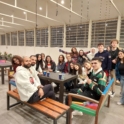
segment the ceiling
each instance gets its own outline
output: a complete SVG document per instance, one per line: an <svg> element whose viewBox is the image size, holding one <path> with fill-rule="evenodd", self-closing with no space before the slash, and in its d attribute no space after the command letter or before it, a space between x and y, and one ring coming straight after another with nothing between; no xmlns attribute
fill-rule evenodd
<svg viewBox="0 0 124 124"><path fill-rule="evenodd" d="M73 12L71 12L69 11L70 7L70 2L71 0L64 0L65 2L62 6L61 1L62 0L37 0L37 12L38 14L37 19L38 27L44 27L60 25L66 24L70 24L80 23L81 21L81 15L83 16L82 18L82 22L88 22L90 19L94 21L98 20L102 20L114 18L117 18L119 14L116 10L115 8L109 0L72 0L72 7ZM29 29L35 28L36 24L36 0L4 0L0 0L0 33L4 33L14 31L20 30ZM124 0L113 0L113 1L120 12L122 17L124 16ZM56 12L58 9L58 14L56 17ZM39 7L42 7L42 10L39 10ZM15 6L15 1L16 1L17 5L16 3L17 6ZM58 6L55 2L59 3L59 5ZM22 12L26 11L26 14L26 15L24 13ZM2 19L3 17L3 21L5 22L2 22ZM81 10L82 8L82 13L81 14ZM27 15L27 19L26 21L26 16ZM2 26L2 24L3 23L4 26ZM10 16L13 15L13 17ZM47 14L47 18L46 16ZM13 20L13 24L12 22Z"/></svg>

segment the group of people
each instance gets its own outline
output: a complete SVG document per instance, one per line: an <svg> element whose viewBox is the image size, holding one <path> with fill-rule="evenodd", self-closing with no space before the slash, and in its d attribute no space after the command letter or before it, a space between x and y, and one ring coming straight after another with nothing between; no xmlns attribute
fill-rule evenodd
<svg viewBox="0 0 124 124"><path fill-rule="evenodd" d="M73 85L74 81L67 82L64 84L67 91L72 93L81 95L92 98L92 99L99 100L102 93L107 85L109 76L112 78L114 78L114 82L112 86L110 94L113 98L115 94L115 82L120 82L121 84L121 98L119 102L116 103L120 105L124 103L124 51L119 48L118 45L118 40L113 39L110 43L110 47L111 46L109 50L105 50L104 45L101 43L98 44L98 52L96 52L97 48L92 48L90 52L83 52L85 51L81 50L78 52L76 48L74 46L71 50L71 52L67 52L60 49L59 52L66 54L66 62L63 54L59 55L57 65L55 62L49 55L45 57L44 53L33 55L29 57L27 57L13 56L12 61L12 63L15 74L12 77L15 79L11 81L15 81L15 84L17 87L21 100L31 103L37 102L37 101L46 97L53 98L51 99L58 100L55 96L55 89L56 87L58 92L59 90L59 86L58 84L55 88L53 85L47 83L43 80L40 79L38 75L42 75L44 70L46 70L50 72L55 72L56 70L64 73L68 73L74 75L78 75L78 82L76 86ZM68 95L67 95L64 103L68 105ZM83 102L82 100L76 99L74 97L73 101L79 101Z"/></svg>

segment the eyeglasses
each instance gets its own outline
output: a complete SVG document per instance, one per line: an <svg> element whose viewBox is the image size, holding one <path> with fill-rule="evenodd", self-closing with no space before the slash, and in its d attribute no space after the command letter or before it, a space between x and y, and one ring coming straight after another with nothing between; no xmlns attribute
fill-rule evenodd
<svg viewBox="0 0 124 124"><path fill-rule="evenodd" d="M93 64L97 64L95 61L94 63L90 63L93 65Z"/></svg>

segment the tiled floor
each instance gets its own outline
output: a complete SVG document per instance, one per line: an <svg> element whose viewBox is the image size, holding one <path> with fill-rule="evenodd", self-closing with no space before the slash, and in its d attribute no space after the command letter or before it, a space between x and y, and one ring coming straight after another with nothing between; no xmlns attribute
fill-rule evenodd
<svg viewBox="0 0 124 124"><path fill-rule="evenodd" d="M8 89L7 80L6 80L4 85L1 84L1 78L0 81L0 124L52 124L52 120L51 120L47 118L43 115L28 107L24 105L19 105L10 109L11 110L7 111L6 106L6 92ZM110 108L104 107L103 108L100 113L99 118L99 124L124 124L124 106L120 106L116 105L116 103L120 98L119 94L120 92L120 87L118 86L116 86L116 95L115 97L111 99L111 103ZM72 124L94 124L94 117L86 115L82 115L84 116L74 116L73 121L72 119ZM63 117L58 120L58 124L65 124L65 117ZM11 99L11 102L15 102L15 100Z"/></svg>

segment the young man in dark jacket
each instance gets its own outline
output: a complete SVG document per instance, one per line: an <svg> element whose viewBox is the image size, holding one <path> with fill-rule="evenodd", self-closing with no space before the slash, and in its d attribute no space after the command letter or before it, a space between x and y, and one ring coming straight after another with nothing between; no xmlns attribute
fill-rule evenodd
<svg viewBox="0 0 124 124"><path fill-rule="evenodd" d="M111 57L108 51L104 50L104 46L103 43L99 43L98 46L98 53L95 54L95 57L99 57L101 59L102 63L102 68L105 73L106 73L107 77L109 76L109 72L111 69Z"/></svg>

